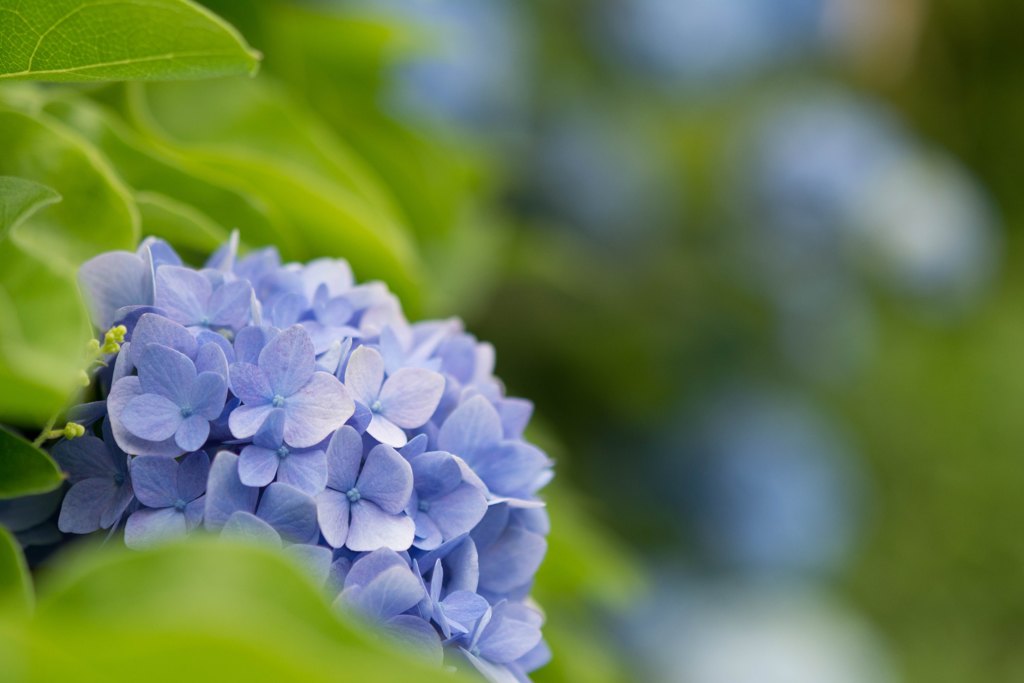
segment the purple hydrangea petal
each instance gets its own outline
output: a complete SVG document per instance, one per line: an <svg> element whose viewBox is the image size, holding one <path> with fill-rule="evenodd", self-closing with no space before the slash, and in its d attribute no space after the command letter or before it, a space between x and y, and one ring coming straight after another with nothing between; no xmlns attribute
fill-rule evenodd
<svg viewBox="0 0 1024 683"><path fill-rule="evenodd" d="M98 477L112 478L117 471L111 457L107 444L101 439L94 436L84 436L76 439L59 441L52 449L52 455L63 471L67 473L69 481L73 484L86 479Z"/></svg>
<svg viewBox="0 0 1024 683"><path fill-rule="evenodd" d="M284 483L289 484L310 495L315 495L324 490L327 484L327 457L325 452L320 450L315 450L304 452L293 452L280 462L278 469L278 480Z"/></svg>
<svg viewBox="0 0 1024 683"><path fill-rule="evenodd" d="M427 661L440 665L443 659L443 652L438 634L431 625L419 617L411 615L399 615L387 621L382 629L397 639L413 652Z"/></svg>
<svg viewBox="0 0 1024 683"><path fill-rule="evenodd" d="M122 307L133 305L147 305L153 302L149 267L137 254L121 251L115 251L99 255L82 264L79 270L78 278L96 326L102 329L108 329L115 321L115 313Z"/></svg>
<svg viewBox="0 0 1024 683"><path fill-rule="evenodd" d="M392 448L385 445L378 445L370 451L357 479L356 486L362 498L374 502L387 514L397 514L403 511L408 503L412 492L413 480L413 471L408 462Z"/></svg>
<svg viewBox="0 0 1024 683"><path fill-rule="evenodd" d="M382 444L397 448L403 447L407 442L407 438L405 432L399 427L382 415L378 414L372 414L371 420L365 431Z"/></svg>
<svg viewBox="0 0 1024 683"><path fill-rule="evenodd" d="M415 486L418 495L427 499L432 499L452 491L462 483L462 472L457 461L451 454L441 451L431 451L410 459L410 462L414 476Z"/></svg>
<svg viewBox="0 0 1024 683"><path fill-rule="evenodd" d="M532 402L524 399L516 398L505 398L498 404L498 410L502 423L505 439L517 439L521 437L533 413L534 406Z"/></svg>
<svg viewBox="0 0 1024 683"><path fill-rule="evenodd" d="M271 404L260 404L258 405L242 405L234 409L231 413L228 421L230 430L233 436L238 439L246 439L254 436L266 419L274 409Z"/></svg>
<svg viewBox="0 0 1024 683"><path fill-rule="evenodd" d="M190 358L195 357L198 346L194 337L186 328L163 316L153 313L147 313L141 317L132 332L131 360L134 366L138 366L143 353L150 344L156 344L172 348Z"/></svg>
<svg viewBox="0 0 1024 683"><path fill-rule="evenodd" d="M437 548L443 543L444 539L442 532L431 517L423 511L414 510L412 514L415 525L415 533L414 546L423 550L432 550Z"/></svg>
<svg viewBox="0 0 1024 683"><path fill-rule="evenodd" d="M285 406L287 416L284 432L284 439L291 446L305 448L317 445L345 423L354 411L354 404L344 386L331 374L317 371L312 373L307 383L296 392L288 397Z"/></svg>
<svg viewBox="0 0 1024 683"><path fill-rule="evenodd" d="M131 376L120 379L113 385L107 401L108 415L112 434L118 446L127 453L134 455L149 454L153 455L178 456L182 451L175 442L173 436L158 442L149 441L136 436L130 432L122 422L120 417L129 402L142 395L142 389L138 377Z"/></svg>
<svg viewBox="0 0 1024 683"><path fill-rule="evenodd" d="M399 551L409 549L414 538L415 526L411 518L404 514L389 514L372 502L365 500L361 500L351 506L351 520L346 545L349 549L359 552L371 551L383 547Z"/></svg>
<svg viewBox="0 0 1024 683"><path fill-rule="evenodd" d="M171 319L183 325L197 325L206 315L206 309L212 293L212 286L209 280L201 273L185 267L167 265L159 267L156 271L154 298L155 305L165 310Z"/></svg>
<svg viewBox="0 0 1024 683"><path fill-rule="evenodd" d="M428 421L436 409L443 393L445 385L444 379L440 374L420 368L402 368L389 377L380 390L381 413L390 421L402 428L411 429L419 427Z"/></svg>
<svg viewBox="0 0 1024 683"><path fill-rule="evenodd" d="M363 446L362 437L352 427L342 426L335 432L330 441L326 452L328 469L328 486L343 493L355 486L362 460Z"/></svg>
<svg viewBox="0 0 1024 683"><path fill-rule="evenodd" d="M349 588L367 584L383 572L393 567L409 568L409 562L396 552L387 548L381 548L360 557L351 567L347 574L345 587Z"/></svg>
<svg viewBox="0 0 1024 683"><path fill-rule="evenodd" d="M463 633L467 632L483 615L490 606L484 598L472 591L459 590L450 593L440 602L444 616Z"/></svg>
<svg viewBox="0 0 1024 683"><path fill-rule="evenodd" d="M191 406L193 412L211 421L217 419L220 415L225 405L227 397L227 385L223 376L214 372L202 372L197 377L191 389L187 405Z"/></svg>
<svg viewBox="0 0 1024 683"><path fill-rule="evenodd" d="M533 493L529 489L540 473L550 466L550 461L544 453L532 445L517 441L506 441L488 450L485 457L477 457L470 463L476 473L487 485L490 490L499 495L516 496Z"/></svg>
<svg viewBox="0 0 1024 683"><path fill-rule="evenodd" d="M187 533L187 526L185 515L172 507L167 507L158 509L144 509L138 510L130 515L125 526L125 544L132 548L145 548L169 540L183 536Z"/></svg>
<svg viewBox="0 0 1024 683"><path fill-rule="evenodd" d="M240 511L251 512L255 509L258 489L245 486L241 481L238 474L238 456L226 451L221 451L215 456L208 476L204 515L204 525L207 529L215 531L220 529L234 512Z"/></svg>
<svg viewBox="0 0 1024 683"><path fill-rule="evenodd" d="M101 528L101 515L117 494L117 486L112 479L102 478L89 478L74 484L68 491L64 499L58 521L58 527L62 532L81 534L91 533Z"/></svg>
<svg viewBox="0 0 1024 683"><path fill-rule="evenodd" d="M175 433L175 441L183 451L189 452L198 450L205 444L210 432L210 423L205 417L198 415L191 415L183 420L180 424Z"/></svg>
<svg viewBox="0 0 1024 683"><path fill-rule="evenodd" d="M268 415L256 433L253 438L253 444L269 450L277 450L283 443L285 413L283 409L274 409Z"/></svg>
<svg viewBox="0 0 1024 683"><path fill-rule="evenodd" d="M485 515L488 505L485 495L476 487L469 484L463 483L453 491L431 501L429 510L431 516L441 531L445 539L453 538L473 529Z"/></svg>
<svg viewBox="0 0 1024 683"><path fill-rule="evenodd" d="M120 415L120 420L132 434L142 439L149 441L159 442L174 436L184 420L180 407L164 396L150 393L145 393L129 401Z"/></svg>
<svg viewBox="0 0 1024 683"><path fill-rule="evenodd" d="M227 341L221 335L204 331L201 336L196 336L201 344L196 355L195 366L196 370L200 375L204 372L214 372L223 377L226 382L229 378L229 371L228 354L233 355L233 351ZM211 341L202 342L208 337ZM212 341L217 339L221 341Z"/></svg>
<svg viewBox="0 0 1024 683"><path fill-rule="evenodd" d="M271 402L274 394L266 375L258 366L245 362L239 362L231 365L229 370L230 386L232 393L247 404L259 404Z"/></svg>
<svg viewBox="0 0 1024 683"><path fill-rule="evenodd" d="M189 399L189 391L196 378L196 370L192 361L185 355L171 348L158 344L149 344L141 355L138 364L139 376L142 388L146 393L161 395L180 407L188 405Z"/></svg>
<svg viewBox="0 0 1024 683"><path fill-rule="evenodd" d="M261 487L268 485L273 481L278 471L279 459L276 451L249 444L242 450L239 461L239 476L242 483L248 486Z"/></svg>
<svg viewBox="0 0 1024 683"><path fill-rule="evenodd" d="M426 596L421 583L413 574L408 566L393 566L383 571L367 583L358 587L354 592L347 587L343 597L347 592L351 597L347 602L361 613L372 619L383 622L401 614L414 607Z"/></svg>
<svg viewBox="0 0 1024 683"><path fill-rule="evenodd" d="M235 358L237 362L257 365L259 354L274 335L270 329L256 326L250 326L240 329L235 336L234 345Z"/></svg>
<svg viewBox="0 0 1024 683"><path fill-rule="evenodd" d="M273 393L288 398L305 386L315 371L315 357L313 345L307 332L299 326L293 326L282 332L269 342L260 353L258 364L265 374Z"/></svg>
<svg viewBox="0 0 1024 683"><path fill-rule="evenodd" d="M271 525L253 514L245 511L235 511L226 521L221 530L221 535L236 538L241 538L264 543L279 548L281 544L281 537Z"/></svg>
<svg viewBox="0 0 1024 683"><path fill-rule="evenodd" d="M329 488L316 495L317 516L321 533L331 547L338 548L344 547L346 542L349 528L350 508L350 502L346 494Z"/></svg>
<svg viewBox="0 0 1024 683"><path fill-rule="evenodd" d="M186 521L188 532L197 528L202 524L205 507L205 495L201 495L188 503L185 508L184 514Z"/></svg>
<svg viewBox="0 0 1024 683"><path fill-rule="evenodd" d="M315 540L318 530L316 504L312 498L292 486L278 482L270 485L264 490L256 515L267 522L287 541L294 543L303 543Z"/></svg>
<svg viewBox="0 0 1024 683"><path fill-rule="evenodd" d="M174 459L158 456L149 456L143 455L135 458L131 465L131 474L135 495L142 504L154 508L173 507L180 496L178 486L177 477L179 465Z"/></svg>
<svg viewBox="0 0 1024 683"><path fill-rule="evenodd" d="M547 549L547 542L544 537L517 526L509 526L497 541L480 551L480 588L492 593L506 594L528 583L533 577L542 562Z"/></svg>
<svg viewBox="0 0 1024 683"><path fill-rule="evenodd" d="M203 268L217 270L225 273L229 273L234 270L236 263L239 244L239 232L237 229L232 231L227 242L222 245L209 257Z"/></svg>
<svg viewBox="0 0 1024 683"><path fill-rule="evenodd" d="M493 608L494 614L481 635L478 644L480 655L491 662L499 664L505 664L515 661L533 649L541 640L540 630L533 624L515 619L504 613L502 603Z"/></svg>
<svg viewBox="0 0 1024 683"><path fill-rule="evenodd" d="M176 480L176 486L179 497L187 502L195 500L205 492L210 466L210 459L207 453L201 451L192 453L182 459L178 465Z"/></svg>
<svg viewBox="0 0 1024 683"><path fill-rule="evenodd" d="M213 292L207 309L210 323L215 326L236 329L243 327L249 321L252 298L252 289L249 283L243 280L226 283Z"/></svg>
<svg viewBox="0 0 1024 683"><path fill-rule="evenodd" d="M353 351L350 355L345 373L345 384L354 399L369 407L377 400L384 377L384 364L383 359L377 351L369 347L361 346Z"/></svg>
<svg viewBox="0 0 1024 683"><path fill-rule="evenodd" d="M426 434L420 434L409 440L407 444L398 451L407 459L411 461L416 457L426 452L429 440Z"/></svg>
<svg viewBox="0 0 1024 683"><path fill-rule="evenodd" d="M503 435L500 418L497 412L488 400L481 396L474 396L463 403L446 419L438 434L438 449L460 456L468 462L475 453L500 441Z"/></svg>

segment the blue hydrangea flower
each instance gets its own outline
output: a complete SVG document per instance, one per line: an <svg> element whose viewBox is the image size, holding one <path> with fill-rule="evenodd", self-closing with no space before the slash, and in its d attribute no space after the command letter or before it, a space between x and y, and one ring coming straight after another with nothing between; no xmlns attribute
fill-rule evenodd
<svg viewBox="0 0 1024 683"><path fill-rule="evenodd" d="M421 368L399 368L385 380L385 362L379 352L371 347L363 346L352 352L345 373L345 384L353 394L354 398L371 411L372 417L366 431L380 442L397 448L405 445L408 440L404 430L421 427L433 414L439 404L444 388L444 379L440 374Z"/></svg>
<svg viewBox="0 0 1024 683"><path fill-rule="evenodd" d="M204 496L210 464L209 457L204 451L188 454L180 463L173 459L160 456L138 456L132 463L132 479L136 497L144 507L132 513L125 526L125 543L131 547L144 547L168 539L183 536L188 531L197 527L201 521L205 501Z"/></svg>
<svg viewBox="0 0 1024 683"><path fill-rule="evenodd" d="M220 416L226 400L227 387L224 377L216 372L197 372L195 364L185 355L173 349L157 344L149 344L142 353L138 367L138 377L143 393L128 402L120 416L121 421L133 435L151 441L163 441L173 437L176 444L184 451L195 451L202 447L209 435L210 422Z"/></svg>
<svg viewBox="0 0 1024 683"><path fill-rule="evenodd" d="M322 448L301 449L291 448L284 441L285 411L279 408L269 414L253 438L253 443L242 448L239 464L239 477L245 485L259 487L266 486L276 479L313 495L324 490L328 479L327 456Z"/></svg>
<svg viewBox="0 0 1024 683"><path fill-rule="evenodd" d="M92 436L58 442L53 449L53 457L67 474L71 486L65 497L58 521L58 528L65 533L83 534L109 528L119 521L135 497L129 470L129 458L115 443L105 423L102 439Z"/></svg>
<svg viewBox="0 0 1024 683"><path fill-rule="evenodd" d="M80 280L98 326L124 325L125 341L97 376L99 400L73 410L90 434L56 444L54 454L72 483L61 504L60 529L66 533L116 532L125 517L124 541L137 548L202 530L270 544L294 558L340 607L377 622L385 632L451 666L476 669L491 681L522 681L551 656L540 637L541 614L529 604L530 587L547 548L548 519L538 492L552 477L551 460L522 437L533 410L529 401L508 397L494 373L494 349L465 332L457 319L408 323L397 300L382 283L357 284L344 260L320 259L305 265L284 263L272 248L239 257L237 235L200 269L191 269L161 240L146 240L137 253L104 254L83 265Z"/></svg>
<svg viewBox="0 0 1024 683"><path fill-rule="evenodd" d="M333 375L317 370L314 348L308 333L301 326L294 326L276 336L260 351L256 364L236 363L230 367L231 390L243 404L231 413L229 424L234 437L241 439L252 437L274 409L283 408L285 416L283 435L286 443L297 448L308 448L323 441L353 414L354 406L348 391Z"/></svg>
<svg viewBox="0 0 1024 683"><path fill-rule="evenodd" d="M316 499L321 531L329 544L335 548L345 547L357 551L368 551L383 547L406 551L414 539L415 523L404 511L412 494L413 474L410 465L393 449L383 444L376 445L363 459L363 439L352 427L343 426L332 437L327 450L328 475L327 488Z"/></svg>

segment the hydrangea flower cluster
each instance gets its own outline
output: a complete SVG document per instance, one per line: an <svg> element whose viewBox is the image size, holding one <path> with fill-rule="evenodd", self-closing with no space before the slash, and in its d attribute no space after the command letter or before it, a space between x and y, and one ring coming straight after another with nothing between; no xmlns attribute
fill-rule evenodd
<svg viewBox="0 0 1024 683"><path fill-rule="evenodd" d="M236 235L199 270L188 268L166 243L150 238L135 252L106 252L83 265L79 276L98 328L112 330L97 351L101 368L96 378L105 400L76 407L73 419L89 428L85 436L59 441L52 450L71 483L57 522L66 534L122 529L127 546L142 547L199 530L266 540L298 559L345 610L370 619L440 661L468 663L492 681L520 681L550 658L540 632L542 614L529 598L532 581L546 551L547 514L536 494L553 476L549 457L522 438L533 405L507 396L493 373L494 349L464 332L458 320L407 323L397 299L380 283L356 284L345 260L320 259L307 264L284 264L273 247L238 258Z"/></svg>

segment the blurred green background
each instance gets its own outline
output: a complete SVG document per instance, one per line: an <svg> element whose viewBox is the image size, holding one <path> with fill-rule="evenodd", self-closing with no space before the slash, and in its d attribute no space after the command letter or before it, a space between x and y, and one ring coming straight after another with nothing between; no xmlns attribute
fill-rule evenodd
<svg viewBox="0 0 1024 683"><path fill-rule="evenodd" d="M1016 186L1024 141L1019 9L1013 2L965 3L948 0L371 0L204 2L264 54L259 73L196 81L65 84L0 83L0 176L21 176L57 190L61 203L28 193L22 206L37 209L0 244L0 414L9 424L34 429L69 399L86 324L71 277L77 262L155 233L197 260L237 227L248 247L277 243L287 258L344 255L360 278L386 279L412 317L457 315L498 349L497 370L511 392L537 403L533 437L558 459L558 477L550 493L552 546L536 587L555 657L535 680L829 683L1024 681L1024 582L1020 582L1024 431L1018 408L1024 392L1024 282L1018 273L1024 205ZM23 215L7 206L0 234Z"/></svg>

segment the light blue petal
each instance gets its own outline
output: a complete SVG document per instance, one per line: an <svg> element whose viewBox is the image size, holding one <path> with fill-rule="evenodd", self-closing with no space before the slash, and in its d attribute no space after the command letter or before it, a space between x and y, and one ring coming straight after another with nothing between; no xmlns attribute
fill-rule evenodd
<svg viewBox="0 0 1024 683"><path fill-rule="evenodd" d="M195 325L200 323L206 315L206 311L212 292L212 286L208 278L196 271L185 267L165 265L156 269L154 296L155 305L165 310L171 319L183 325Z"/></svg>
<svg viewBox="0 0 1024 683"><path fill-rule="evenodd" d="M115 321L115 313L122 307L134 305L147 305L153 303L149 266L137 255L129 252L116 251L97 255L80 266L78 276L86 301L89 305L93 321L98 328L105 330L112 326Z"/></svg>
<svg viewBox="0 0 1024 683"><path fill-rule="evenodd" d="M172 508L162 508L160 509L144 509L138 510L130 515L125 526L125 544L132 548L144 548L183 536L187 533L187 526L184 514Z"/></svg>
<svg viewBox="0 0 1024 683"><path fill-rule="evenodd" d="M228 518L220 532L224 536L247 539L259 543L264 543L280 549L282 541L279 533L269 524L250 513L242 511L237 511Z"/></svg>
<svg viewBox="0 0 1024 683"><path fill-rule="evenodd" d="M230 413L228 422L231 433L236 439L246 439L252 437L274 409L272 405L268 404L242 405L236 408Z"/></svg>
<svg viewBox="0 0 1024 683"><path fill-rule="evenodd" d="M350 513L350 502L344 493L329 488L316 495L317 518L320 530L324 538L332 548L343 548L348 536Z"/></svg>
<svg viewBox="0 0 1024 683"><path fill-rule="evenodd" d="M498 443L502 437L502 427L498 413L486 398L478 395L471 398L463 403L445 420L438 435L438 449L452 453L474 465L473 458L476 454Z"/></svg>
<svg viewBox="0 0 1024 683"><path fill-rule="evenodd" d="M205 417L198 415L192 415L182 421L175 433L175 441L183 450L189 452L198 450L205 444L210 432L210 423Z"/></svg>
<svg viewBox="0 0 1024 683"><path fill-rule="evenodd" d="M210 459L207 453L200 451L188 454L179 462L177 471L176 484L178 496L187 502L195 500L205 492L210 466Z"/></svg>
<svg viewBox="0 0 1024 683"><path fill-rule="evenodd" d="M382 357L375 349L365 346L361 346L352 352L349 358L345 373L345 385L354 399L369 407L377 400L384 377L384 363Z"/></svg>
<svg viewBox="0 0 1024 683"><path fill-rule="evenodd" d="M239 461L239 476L242 483L248 486L259 487L266 486L272 482L278 470L279 458L276 451L254 445L249 445L242 449Z"/></svg>
<svg viewBox="0 0 1024 683"><path fill-rule="evenodd" d="M117 487L112 479L100 478L89 478L74 484L67 493L64 499L58 521L58 528L65 533L85 534L98 530L101 526L100 520L102 514L117 494Z"/></svg>
<svg viewBox="0 0 1024 683"><path fill-rule="evenodd" d="M288 445L299 448L308 448L318 445L345 423L354 411L354 405L345 388L334 375L318 371L312 374L306 384L287 398L284 406L287 416L284 429L284 440Z"/></svg>
<svg viewBox="0 0 1024 683"><path fill-rule="evenodd" d="M345 588L351 588L368 584L384 571L396 567L409 568L409 562L396 552L387 548L380 548L361 557L351 565L346 577Z"/></svg>
<svg viewBox="0 0 1024 683"><path fill-rule="evenodd" d="M327 483L327 461L326 452L319 450L300 452L293 452L280 462L278 470L278 480L284 483L289 484L309 495L315 495L324 490Z"/></svg>
<svg viewBox="0 0 1024 683"><path fill-rule="evenodd" d="M52 450L53 457L68 476L68 480L73 484L88 478L113 478L118 471L113 462L106 443L101 439L91 435L69 440L62 440L55 445Z"/></svg>
<svg viewBox="0 0 1024 683"><path fill-rule="evenodd" d="M421 583L407 566L396 566L385 570L363 586L359 592L354 594L354 599L350 604L360 612L369 618L380 622L384 622L410 609L422 600L425 594Z"/></svg>
<svg viewBox="0 0 1024 683"><path fill-rule="evenodd" d="M142 504L152 508L172 507L180 497L177 478L179 465L174 459L161 456L144 456L136 457L132 462L131 467L132 484L136 496Z"/></svg>
<svg viewBox="0 0 1024 683"><path fill-rule="evenodd" d="M197 342L191 333L183 326L163 316L153 313L146 313L139 320L132 332L131 339L132 343L130 351L132 364L137 367L146 348L151 344L156 344L172 348L190 358L196 357L197 349Z"/></svg>
<svg viewBox="0 0 1024 683"><path fill-rule="evenodd" d="M164 396L150 393L145 393L129 401L121 413L120 419L124 426L134 435L147 441L160 442L174 435L184 420L182 416L180 407Z"/></svg>
<svg viewBox="0 0 1024 683"><path fill-rule="evenodd" d="M271 402L274 394L266 375L258 366L247 362L238 362L231 365L229 370L230 386L232 393L247 404L259 404Z"/></svg>
<svg viewBox="0 0 1024 683"><path fill-rule="evenodd" d="M276 451L284 442L283 437L286 414L283 409L278 408L271 411L253 437L253 443L265 449Z"/></svg>
<svg viewBox="0 0 1024 683"><path fill-rule="evenodd" d="M438 406L445 387L445 380L440 374L421 368L401 368L387 379L380 391L381 414L396 425L405 429L413 429L421 426L429 420Z"/></svg>
<svg viewBox="0 0 1024 683"><path fill-rule="evenodd" d="M134 435L126 428L121 419L121 415L129 403L143 394L138 377L134 376L128 376L117 381L112 387L107 400L108 418L112 434L117 446L127 453L134 455L149 454L153 455L176 456L183 452L175 442L173 436L159 442L148 441Z"/></svg>
<svg viewBox="0 0 1024 683"><path fill-rule="evenodd" d="M200 415L210 421L217 419L223 411L227 397L227 385L223 376L215 372L203 372L198 375L192 387L189 397L189 405L196 415Z"/></svg>
<svg viewBox="0 0 1024 683"><path fill-rule="evenodd" d="M271 329L255 326L251 326L240 329L235 336L234 347L235 357L237 362L249 363L254 365L258 363L259 354L273 336Z"/></svg>
<svg viewBox="0 0 1024 683"><path fill-rule="evenodd" d="M413 471L409 463L391 447L379 444L370 451L361 469L356 486L363 499L373 501L385 512L393 515L404 511L411 497L413 482Z"/></svg>
<svg viewBox="0 0 1024 683"><path fill-rule="evenodd" d="M252 289L249 282L242 280L226 283L214 291L209 301L208 310L208 316L212 326L229 328L233 330L242 328L249 322L252 296Z"/></svg>
<svg viewBox="0 0 1024 683"><path fill-rule="evenodd" d="M315 355L313 345L307 332L300 326L295 325L282 332L269 342L260 353L258 364L265 374L273 393L286 398L291 396L306 384L315 370Z"/></svg>
<svg viewBox="0 0 1024 683"><path fill-rule="evenodd" d="M384 511L374 503L367 500L361 500L351 505L351 516L349 532L346 541L346 547L357 552L365 552L384 547L399 551L407 550L412 544L415 532L414 521L404 513L398 514L390 514Z"/></svg>
<svg viewBox="0 0 1024 683"><path fill-rule="evenodd" d="M387 621L384 630L410 649L414 653L425 660L440 666L443 659L443 652L440 639L436 631L430 624L419 617L411 615L399 615Z"/></svg>
<svg viewBox="0 0 1024 683"><path fill-rule="evenodd" d="M278 482L270 485L264 490L256 514L278 531L284 540L293 543L302 543L315 542L318 533L317 508L313 499L292 486Z"/></svg>
<svg viewBox="0 0 1024 683"><path fill-rule="evenodd" d="M214 372L220 375L227 382L229 378L229 370L228 355L234 356L233 349L224 337L219 334L203 330L196 338L200 345L196 356L195 365L197 373Z"/></svg>
<svg viewBox="0 0 1024 683"><path fill-rule="evenodd" d="M462 483L462 473L458 463L451 454L441 451L433 451L424 453L409 460L412 468L417 494L423 499L430 500L451 492Z"/></svg>
<svg viewBox="0 0 1024 683"><path fill-rule="evenodd" d="M211 466L207 484L204 518L204 526L210 530L219 530L233 513L239 511L252 512L255 508L258 493L258 489L245 486L238 477L238 455L222 450L215 457Z"/></svg>
<svg viewBox="0 0 1024 683"><path fill-rule="evenodd" d="M332 566L332 555L331 550L322 546L305 544L294 544L284 549L285 554L290 556L297 561L299 565L317 585L323 585L327 580Z"/></svg>
<svg viewBox="0 0 1024 683"><path fill-rule="evenodd" d="M542 561L547 550L547 542L544 537L517 526L509 526L495 543L480 549L480 589L495 594L506 594L529 583L534 576Z"/></svg>
<svg viewBox="0 0 1024 683"><path fill-rule="evenodd" d="M144 392L164 396L180 407L188 406L190 398L190 391L197 375L193 362L185 355L169 347L158 344L149 344L141 355L137 365L141 384Z"/></svg>
<svg viewBox="0 0 1024 683"><path fill-rule="evenodd" d="M450 539L470 531L481 521L488 509L488 504L485 496L479 489L469 484L463 483L453 491L431 501L429 509L429 514L441 531L445 539Z"/></svg>

